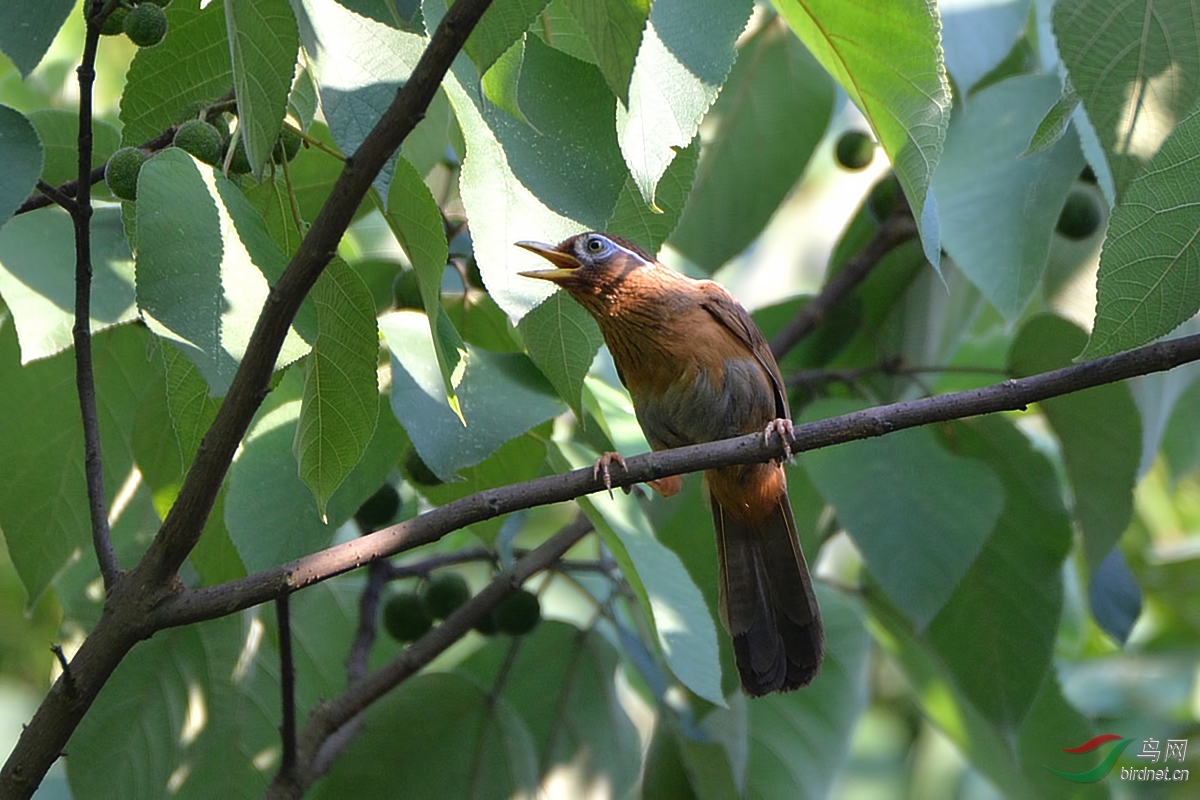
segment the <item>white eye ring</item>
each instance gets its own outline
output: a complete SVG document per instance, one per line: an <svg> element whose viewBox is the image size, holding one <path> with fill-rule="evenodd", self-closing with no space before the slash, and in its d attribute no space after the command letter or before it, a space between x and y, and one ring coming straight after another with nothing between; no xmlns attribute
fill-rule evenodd
<svg viewBox="0 0 1200 800"><path fill-rule="evenodd" d="M599 237L590 237L587 241L585 246L590 253L597 254L603 252L605 249L605 241Z"/></svg>

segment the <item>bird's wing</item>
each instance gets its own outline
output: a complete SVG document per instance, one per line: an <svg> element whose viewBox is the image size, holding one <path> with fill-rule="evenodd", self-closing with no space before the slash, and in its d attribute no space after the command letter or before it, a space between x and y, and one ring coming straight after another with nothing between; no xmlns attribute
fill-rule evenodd
<svg viewBox="0 0 1200 800"><path fill-rule="evenodd" d="M777 418L790 419L790 413L783 379L766 339L742 305L719 284L711 281L699 281L699 287L702 294L701 307L743 343L768 376L772 386L776 406Z"/></svg>

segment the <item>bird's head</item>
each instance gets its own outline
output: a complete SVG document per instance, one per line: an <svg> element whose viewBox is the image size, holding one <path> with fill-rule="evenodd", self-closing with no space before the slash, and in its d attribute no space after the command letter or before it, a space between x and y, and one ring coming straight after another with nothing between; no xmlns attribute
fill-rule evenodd
<svg viewBox="0 0 1200 800"><path fill-rule="evenodd" d="M521 272L523 276L551 281L563 287L576 297L608 295L618 291L620 286L631 274L643 269L657 267L653 257L637 245L615 236L598 232L588 232L571 237L556 245L530 241L517 242L517 246L540 255L553 265L553 269Z"/></svg>

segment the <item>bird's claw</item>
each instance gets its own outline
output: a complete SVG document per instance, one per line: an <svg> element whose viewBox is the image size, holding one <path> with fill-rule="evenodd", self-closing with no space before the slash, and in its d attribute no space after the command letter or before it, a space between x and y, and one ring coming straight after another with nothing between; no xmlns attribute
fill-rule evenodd
<svg viewBox="0 0 1200 800"><path fill-rule="evenodd" d="M777 418L767 425L764 431L764 443L769 445L772 433L778 434L783 444L785 460L791 463L793 460L793 454L791 450L791 441L794 436L794 426L790 419L782 418Z"/></svg>
<svg viewBox="0 0 1200 800"><path fill-rule="evenodd" d="M610 497L613 498L612 487L612 481L610 473L610 465L615 462L620 465L623 470L627 470L625 459L619 453L610 451L603 454L597 459L593 467L593 478L602 477L604 485Z"/></svg>

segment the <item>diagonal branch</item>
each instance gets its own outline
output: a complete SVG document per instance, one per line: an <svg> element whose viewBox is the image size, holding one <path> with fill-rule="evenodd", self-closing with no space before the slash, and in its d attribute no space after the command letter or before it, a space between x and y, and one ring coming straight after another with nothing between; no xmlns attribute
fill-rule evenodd
<svg viewBox="0 0 1200 800"><path fill-rule="evenodd" d="M586 468L476 493L399 524L227 584L179 593L153 610L149 624L156 630L224 616L382 559L433 542L452 531L499 515L606 490L601 479ZM877 407L795 427L791 450L797 453L881 435L908 428L1002 411L1021 410L1038 401L1149 373L1167 370L1200 359L1200 334L1150 345L1139 349L1021 379L1011 379L987 387ZM783 456L782 444L774 440L766 442L760 433L626 458L626 468L611 474L613 487L622 487L688 472L763 461Z"/></svg>

